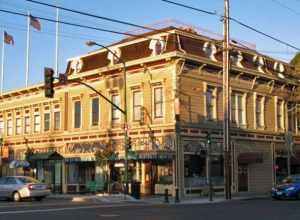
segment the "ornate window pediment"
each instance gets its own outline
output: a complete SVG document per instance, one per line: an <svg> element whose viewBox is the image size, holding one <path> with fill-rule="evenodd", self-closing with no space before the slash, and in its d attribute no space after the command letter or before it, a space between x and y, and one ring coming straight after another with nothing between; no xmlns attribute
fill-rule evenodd
<svg viewBox="0 0 300 220"><path fill-rule="evenodd" d="M152 39L150 42L149 47L150 50L152 50L152 54L150 55L154 56L159 55L163 53L165 49L165 40L162 35L161 37L160 35L160 37L156 39Z"/></svg>
<svg viewBox="0 0 300 220"><path fill-rule="evenodd" d="M81 70L83 66L83 62L82 59L78 59L80 58L76 59L75 59L71 61L71 67L70 65L71 71L72 69L74 73L79 73Z"/></svg>
<svg viewBox="0 0 300 220"><path fill-rule="evenodd" d="M106 58L110 60L110 65L114 65L114 64L118 63L121 57L122 53L120 48L114 47L116 48L111 48L111 50L112 52L109 51L107 56L108 57Z"/></svg>
<svg viewBox="0 0 300 220"><path fill-rule="evenodd" d="M216 61L218 60L216 58L215 55L217 53L217 49L214 43L209 42L205 42L203 46L203 50L205 53L211 60Z"/></svg>
<svg viewBox="0 0 300 220"><path fill-rule="evenodd" d="M282 63L278 62L274 62L273 69L275 72L280 73L284 73L285 69L284 65Z"/></svg>
<svg viewBox="0 0 300 220"><path fill-rule="evenodd" d="M241 68L243 68L243 67L242 63L241 63L243 59L243 55L242 55L241 51L239 51L235 50L231 52L230 55L230 59L233 64Z"/></svg>
<svg viewBox="0 0 300 220"><path fill-rule="evenodd" d="M262 73L266 72L264 70L265 65L265 61L263 57L261 56L256 55L253 57L253 61L257 67L257 68L259 72L264 72Z"/></svg>

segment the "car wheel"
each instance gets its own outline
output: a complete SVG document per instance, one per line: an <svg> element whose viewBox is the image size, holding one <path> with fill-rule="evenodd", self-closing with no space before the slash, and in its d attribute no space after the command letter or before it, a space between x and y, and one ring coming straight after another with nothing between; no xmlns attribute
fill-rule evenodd
<svg viewBox="0 0 300 220"><path fill-rule="evenodd" d="M46 197L40 196L42 197L35 197L34 199L37 201L41 201Z"/></svg>
<svg viewBox="0 0 300 220"><path fill-rule="evenodd" d="M19 192L15 192L12 194L12 198L14 202L19 202L21 199L20 193Z"/></svg>

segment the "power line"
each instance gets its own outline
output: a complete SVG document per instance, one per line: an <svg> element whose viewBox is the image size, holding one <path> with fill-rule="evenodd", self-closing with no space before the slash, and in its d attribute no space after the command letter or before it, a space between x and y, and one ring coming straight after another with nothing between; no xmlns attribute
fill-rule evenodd
<svg viewBox="0 0 300 220"><path fill-rule="evenodd" d="M216 11L209 11L197 8L183 4L167 0L162 0L162 1L167 3L172 4L186 8L201 12L211 15L217 15Z"/></svg>
<svg viewBox="0 0 300 220"><path fill-rule="evenodd" d="M57 8L66 11L83 15L100 19L112 22L121 24L135 27L145 29L152 31L157 31L157 29L136 24L130 22L124 21L117 19L101 16L85 12L76 10L63 7L51 4L41 2L33 0L27 0L25 1L29 2L45 6L53 8Z"/></svg>
<svg viewBox="0 0 300 220"><path fill-rule="evenodd" d="M269 34L263 32L257 29L256 28L246 24L242 22L237 19L232 17L228 17L230 20L244 27L262 35L275 41L282 44L292 48L298 51L300 51L300 48L297 47L291 44L277 38L272 36ZM162 0L160 1L166 2L171 4L175 4L181 7L189 8L189 9L200 12L208 14L206 12L202 12L202 11L203 10L192 7L190 7L187 5L182 6L182 4L179 4L175 2L167 0ZM218 16L221 19L223 19L223 16L219 16L216 14L214 15ZM26 0L28 1L30 0Z"/></svg>
<svg viewBox="0 0 300 220"><path fill-rule="evenodd" d="M283 3L277 0L270 0L273 2L288 10L294 14L295 14L299 16L300 16L300 12L297 11Z"/></svg>

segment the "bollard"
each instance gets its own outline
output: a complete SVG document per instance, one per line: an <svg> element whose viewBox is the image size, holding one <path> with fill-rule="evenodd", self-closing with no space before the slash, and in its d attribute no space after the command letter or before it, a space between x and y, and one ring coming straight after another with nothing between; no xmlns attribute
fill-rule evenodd
<svg viewBox="0 0 300 220"><path fill-rule="evenodd" d="M179 197L179 190L177 187L176 189L175 193L176 191L175 196L175 203L179 203L180 202Z"/></svg>
<svg viewBox="0 0 300 220"><path fill-rule="evenodd" d="M168 193L168 189L165 189L164 197L164 201L165 203L169 203Z"/></svg>

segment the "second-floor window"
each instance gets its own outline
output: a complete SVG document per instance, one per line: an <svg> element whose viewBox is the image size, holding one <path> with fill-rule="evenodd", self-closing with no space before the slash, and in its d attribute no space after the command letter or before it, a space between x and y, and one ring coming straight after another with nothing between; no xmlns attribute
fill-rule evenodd
<svg viewBox="0 0 300 220"><path fill-rule="evenodd" d="M92 126L96 126L99 125L99 98L93 98L92 101L92 109L91 122Z"/></svg>
<svg viewBox="0 0 300 220"><path fill-rule="evenodd" d="M116 107L112 106L112 121L117 121L121 118L120 117L121 112ZM118 95L112 95L112 103L113 103L118 106L120 106L120 96Z"/></svg>
<svg viewBox="0 0 300 220"><path fill-rule="evenodd" d="M40 132L41 128L41 120L40 115L34 115L34 132Z"/></svg>
<svg viewBox="0 0 300 220"><path fill-rule="evenodd" d="M277 100L277 128L279 129L283 129L284 127L284 104L283 100Z"/></svg>
<svg viewBox="0 0 300 220"><path fill-rule="evenodd" d="M245 106L246 108L245 102L245 98L244 94L240 93L234 93L231 97L231 119L233 123L239 126L242 126L246 124L245 117L246 119L246 113Z"/></svg>
<svg viewBox="0 0 300 220"><path fill-rule="evenodd" d="M31 122L30 117L31 116L25 116L24 121L24 131L26 134L30 133L30 130L31 126L30 123L31 125L30 121Z"/></svg>
<svg viewBox="0 0 300 220"><path fill-rule="evenodd" d="M259 128L263 127L264 125L264 97L260 96L257 96L256 99L256 127Z"/></svg>
<svg viewBox="0 0 300 220"><path fill-rule="evenodd" d="M140 91L133 91L133 121L140 121L142 116L142 92Z"/></svg>
<svg viewBox="0 0 300 220"><path fill-rule="evenodd" d="M74 128L80 128L81 126L81 102L79 101L75 101L74 104Z"/></svg>
<svg viewBox="0 0 300 220"><path fill-rule="evenodd" d="M163 88L161 87L155 87L153 91L154 91L154 118L162 118L163 116Z"/></svg>
<svg viewBox="0 0 300 220"><path fill-rule="evenodd" d="M4 121L1 120L0 123L0 135L3 135L4 133Z"/></svg>
<svg viewBox="0 0 300 220"><path fill-rule="evenodd" d="M16 118L16 134L18 135L22 133L22 123L21 118Z"/></svg>
<svg viewBox="0 0 300 220"><path fill-rule="evenodd" d="M50 113L48 112L44 114L44 131L49 131L50 129Z"/></svg>
<svg viewBox="0 0 300 220"><path fill-rule="evenodd" d="M8 119L7 122L7 136L11 136L13 133L13 123L12 119Z"/></svg>
<svg viewBox="0 0 300 220"><path fill-rule="evenodd" d="M59 130L60 128L60 112L58 111L56 112L54 112L54 130Z"/></svg>
<svg viewBox="0 0 300 220"><path fill-rule="evenodd" d="M216 119L216 103L217 105L216 98L216 88L209 86L207 87L206 96L206 107L207 119L210 120Z"/></svg>

